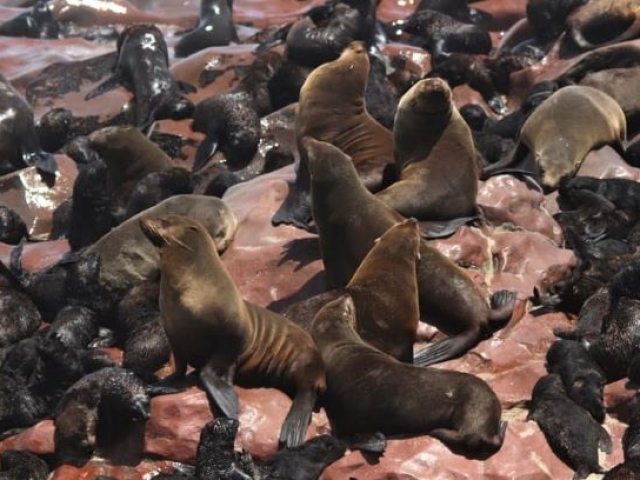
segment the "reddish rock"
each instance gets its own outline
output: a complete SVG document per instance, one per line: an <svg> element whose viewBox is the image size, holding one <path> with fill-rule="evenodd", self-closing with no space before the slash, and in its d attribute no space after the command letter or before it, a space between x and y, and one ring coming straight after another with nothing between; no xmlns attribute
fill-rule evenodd
<svg viewBox="0 0 640 480"><path fill-rule="evenodd" d="M51 229L53 211L63 202L71 196L77 171L76 163L64 155L55 155L59 170L56 174L55 184L51 187L44 182L34 167L26 168L0 177L0 204L9 206L17 212L25 222L32 239L46 239Z"/></svg>
<svg viewBox="0 0 640 480"><path fill-rule="evenodd" d="M27 429L20 433L0 442L0 451L9 450L26 450L41 455L46 455L53 454L54 450L54 443L53 439L54 433L54 426L52 420L44 420L32 427Z"/></svg>
<svg viewBox="0 0 640 480"><path fill-rule="evenodd" d="M144 480L163 472L173 472L173 467L172 462L164 461L143 461L139 464L135 466L129 466L113 465L99 459L92 459L84 466L80 468L68 465L64 465L56 469L49 480L91 480L101 475L107 478L112 478L120 480Z"/></svg>
<svg viewBox="0 0 640 480"><path fill-rule="evenodd" d="M30 271L37 271L55 263L66 253L70 250L67 240L52 241L33 243L26 243L23 248L21 259L21 266ZM0 259L5 265L9 265L11 251L16 247L0 243Z"/></svg>

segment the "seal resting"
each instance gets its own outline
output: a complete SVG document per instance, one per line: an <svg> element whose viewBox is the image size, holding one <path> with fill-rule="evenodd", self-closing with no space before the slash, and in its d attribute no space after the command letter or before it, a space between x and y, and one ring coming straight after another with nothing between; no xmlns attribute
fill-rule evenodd
<svg viewBox="0 0 640 480"><path fill-rule="evenodd" d="M325 373L321 357L309 334L280 315L245 301L220 260L215 244L203 226L187 217L176 215L166 215L152 219L141 219L140 226L147 239L159 250L161 272L160 309L168 339L174 355L176 369L171 379L184 377L188 363L196 368L206 391L220 411L227 417L236 419L238 415L238 398L231 384L235 377L241 382L251 385L266 385L275 386L294 396L293 403L281 429L280 442L289 447L298 446L303 442L317 395L326 389Z"/></svg>
<svg viewBox="0 0 640 480"><path fill-rule="evenodd" d="M502 173L516 172L533 174L534 178L541 175L542 185L550 189L556 189L564 179L572 176L590 151L609 143L622 149L622 143L626 138L626 119L623 111L617 102L603 91L587 86L568 86L558 90L543 102L527 119L521 129L518 144L513 155L484 169L483 178Z"/></svg>
<svg viewBox="0 0 640 480"><path fill-rule="evenodd" d="M348 293L352 298L356 307L356 330L364 341L399 360L408 363L413 363L413 348L419 321L418 290L416 272L416 267L420 258L420 237L417 223L413 218L396 224L390 228L377 240L362 262L345 288L329 291L293 305L284 312L285 316L308 331L310 331L313 318L326 303Z"/></svg>
<svg viewBox="0 0 640 480"><path fill-rule="evenodd" d="M445 81L438 77L419 81L401 98L395 118L393 134L395 165L399 180L376 194L379 199L406 217L414 217L419 220L448 221L456 220L446 233L452 233L461 222L477 217L478 169L475 150L471 131L453 103L451 90Z"/></svg>
<svg viewBox="0 0 640 480"><path fill-rule="evenodd" d="M393 162L393 134L370 116L366 109L364 97L370 65L364 42L357 41L351 43L335 61L323 64L314 70L307 78L300 91L299 103L295 123L295 130L300 156L295 185L284 203L272 219L273 225L291 224L307 230L310 219L309 176L306 153L300 144L304 136L310 136L318 140L331 143L350 156L363 183L370 191L380 190L383 185L383 172L386 166Z"/></svg>
<svg viewBox="0 0 640 480"><path fill-rule="evenodd" d="M86 101L122 85L134 93L135 126L145 130L156 120L168 118L176 120L187 118L193 113L193 103L180 93L192 93L196 90L191 86L176 81L169 69L167 46L161 31L155 25L134 25L125 29L118 39L117 48L118 58L113 75L86 95Z"/></svg>
<svg viewBox="0 0 640 480"><path fill-rule="evenodd" d="M306 137L302 143L307 153L311 184L313 217L318 229L328 289L340 288L347 284L377 238L397 222L404 220L402 216L366 190L360 182L350 158L332 145ZM414 363L425 366L444 361L461 355L510 319L515 300L515 292L499 291L493 295L490 307L476 286L463 270L422 239L420 246L420 261L417 267L420 315L423 320L437 327L450 337L424 349L414 357Z"/></svg>
<svg viewBox="0 0 640 480"><path fill-rule="evenodd" d="M385 435L414 434L428 434L440 440L455 453L476 459L486 459L499 450L504 440L506 423L501 421L501 405L496 395L484 381L470 374L411 366L401 363L362 341L355 330L356 313L351 296L345 295L323 307L313 319L312 334L326 364L328 389L325 399L325 407L334 432L338 437L365 436L381 433ZM409 396L398 392L412 392Z"/></svg>
<svg viewBox="0 0 640 480"><path fill-rule="evenodd" d="M174 50L176 57L186 57L196 52L212 46L227 46L231 41L238 42L238 38L232 15L232 10L233 0L201 0L199 22L195 28L185 33L175 45Z"/></svg>

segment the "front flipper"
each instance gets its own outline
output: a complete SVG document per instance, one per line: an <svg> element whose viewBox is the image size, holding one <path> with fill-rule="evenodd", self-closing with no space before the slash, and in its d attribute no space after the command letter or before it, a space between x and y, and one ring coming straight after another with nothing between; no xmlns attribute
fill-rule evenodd
<svg viewBox="0 0 640 480"><path fill-rule="evenodd" d="M204 167L212 156L216 153L219 144L218 139L216 135L211 135L207 134L207 135L200 144L196 152L195 158L192 170L194 173L198 171Z"/></svg>
<svg viewBox="0 0 640 480"><path fill-rule="evenodd" d="M211 364L206 364L200 371L200 378L203 384L205 390L209 395L213 402L224 416L231 419L238 420L238 415L239 405L238 397L231 382L233 378L234 368L232 365L224 378L217 374L215 370Z"/></svg>
<svg viewBox="0 0 640 480"><path fill-rule="evenodd" d="M279 441L280 446L284 445L288 448L293 448L301 445L304 441L307 429L311 420L312 412L316 402L316 390L298 391L294 399L291 407L286 417L282 426Z"/></svg>
<svg viewBox="0 0 640 480"><path fill-rule="evenodd" d="M312 212L311 211L311 199L309 193L301 190L295 185L289 185L290 190L288 195L278 210L273 216L271 222L274 227L282 224L291 225L306 231L311 231Z"/></svg>
<svg viewBox="0 0 640 480"><path fill-rule="evenodd" d="M94 98L110 91L122 85L120 76L116 73L102 83L86 94L85 100L90 100Z"/></svg>
<svg viewBox="0 0 640 480"><path fill-rule="evenodd" d="M424 367L443 362L457 357L465 353L479 342L480 338L480 329L476 328L442 340L421 350L414 355L414 365Z"/></svg>

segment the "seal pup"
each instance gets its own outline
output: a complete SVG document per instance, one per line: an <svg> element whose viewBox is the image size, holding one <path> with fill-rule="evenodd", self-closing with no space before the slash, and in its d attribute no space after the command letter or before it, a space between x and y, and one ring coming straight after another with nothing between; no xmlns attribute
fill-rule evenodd
<svg viewBox="0 0 640 480"><path fill-rule="evenodd" d="M395 166L399 180L376 194L379 199L405 217L413 217L419 220L454 222L453 229L466 221L477 217L478 208L476 202L479 173L471 131L453 103L451 90L443 79L435 78L421 80L401 97L393 128Z"/></svg>
<svg viewBox="0 0 640 480"><path fill-rule="evenodd" d="M293 402L281 429L280 442L294 448L303 442L317 395L326 389L325 373L321 357L310 336L304 330L280 315L245 301L220 260L215 244L203 226L187 217L176 215L165 215L154 219L146 218L140 220L140 228L149 241L160 251L161 284L160 289L160 310L169 342L173 351L176 369L172 379L184 377L188 363L197 369L205 389L215 404L225 416L236 420L238 413L238 398L232 386L233 379L255 385L273 385L294 396Z"/></svg>
<svg viewBox="0 0 640 480"><path fill-rule="evenodd" d="M0 293L0 348L8 346L28 337L36 331L40 325L42 320L39 311L26 293L12 289L3 289Z"/></svg>
<svg viewBox="0 0 640 480"><path fill-rule="evenodd" d="M518 171L518 164L533 161L534 167L525 167L524 171L541 178L543 186L549 189L556 189L564 179L571 177L591 150L607 144L611 144L621 149L626 137L626 119L621 108L615 100L605 93L592 87L582 86L567 86L558 90L543 102L528 118L522 127L518 143L513 155L484 169L482 178L502 173L509 173L511 168Z"/></svg>
<svg viewBox="0 0 640 480"><path fill-rule="evenodd" d="M33 111L28 103L4 76L0 74L0 176L7 174L19 169L34 166L46 182L50 183L54 180L57 169L57 164L53 154L42 151L35 128Z"/></svg>
<svg viewBox="0 0 640 480"><path fill-rule="evenodd" d="M201 0L200 7L199 23L195 28L184 33L175 45L174 52L176 57L186 57L196 52L212 46L227 46L231 41L239 42L232 14L233 0Z"/></svg>
<svg viewBox="0 0 640 480"><path fill-rule="evenodd" d="M527 420L535 420L556 456L576 472L574 479L583 479L591 473L604 473L598 462L598 448L606 453L610 453L612 449L612 441L607 431L589 415L587 411L567 397L560 376L556 374L550 374L540 378L533 389L531 404Z"/></svg>
<svg viewBox="0 0 640 480"><path fill-rule="evenodd" d="M560 340L551 345L546 356L546 368L549 373L556 373L560 375L567 394L574 402L587 410L596 421L603 424L605 417L605 409L603 395L603 390L607 380L604 373L589 355L586 349L580 342L572 340Z"/></svg>
<svg viewBox="0 0 640 480"><path fill-rule="evenodd" d="M0 242L11 244L19 244L22 238L28 237L28 230L26 224L17 212L6 206L2 205L0 208Z"/></svg>
<svg viewBox="0 0 640 480"><path fill-rule="evenodd" d="M112 422L111 428L118 428L125 431L131 421L146 421L150 415L150 406L145 384L131 372L118 367L102 369L84 377L69 388L60 401L54 417L54 453L61 462L82 466L89 458L102 440L98 434L101 422L108 421Z"/></svg>
<svg viewBox="0 0 640 480"><path fill-rule="evenodd" d="M383 170L393 162L393 134L370 116L366 109L364 97L370 65L364 42L352 42L335 61L324 64L314 70L307 78L300 91L299 103L295 121L295 132L300 155L295 184L281 207L271 220L274 225L285 223L307 229L310 219L309 176L306 153L301 144L303 137L310 136L318 140L331 143L351 157L357 171L365 187L372 191L378 191L383 187Z"/></svg>
<svg viewBox="0 0 640 480"><path fill-rule="evenodd" d="M292 305L282 314L309 332L314 316L326 303L348 293L352 298L356 307L356 330L365 342L401 361L413 364L413 346L415 342L419 319L418 290L416 272L420 256L420 238L418 224L413 218L393 225L377 240L362 262L345 288L330 291Z"/></svg>
<svg viewBox="0 0 640 480"><path fill-rule="evenodd" d="M56 39L61 37L61 26L54 17L53 12L54 7L53 2L47 1L37 1L30 10L22 13L6 21L0 25L0 36L37 38L42 39Z"/></svg>
<svg viewBox="0 0 640 480"><path fill-rule="evenodd" d="M497 397L485 381L470 374L407 365L366 344L355 331L356 313L351 296L345 295L324 306L313 319L312 334L326 364L328 389L325 398L325 406L334 434L340 438L356 435L373 435L428 434L440 440L455 453L478 459L486 459L501 448L507 424L501 421L501 406ZM411 391L412 395L397 395L405 391Z"/></svg>
<svg viewBox="0 0 640 480"><path fill-rule="evenodd" d="M238 170L246 167L250 163L257 151L260 140L261 130L260 119L253 105L253 101L247 92L235 92L213 96L202 101L195 107L193 115L193 122L191 127L193 131L204 133L205 137L197 149L192 170L196 172L201 169L218 150L224 154L228 165L231 170Z"/></svg>
<svg viewBox="0 0 640 480"><path fill-rule="evenodd" d="M365 256L373 246L375 239L404 218L364 188L349 157L332 145L306 137L302 143L307 153L311 184L313 217L318 229L322 256L325 267L327 287L331 289L340 288L347 284ZM462 269L422 239L420 246L420 260L417 271L420 313L422 320L434 325L450 337L423 349L414 358L414 363L424 366L450 359L461 355L510 319L515 301L515 292L501 291L494 293L490 307L476 286Z"/></svg>
<svg viewBox="0 0 640 480"><path fill-rule="evenodd" d="M4 480L47 480L49 473L49 468L46 462L36 455L28 451L14 450L5 450L0 455L0 477Z"/></svg>
<svg viewBox="0 0 640 480"><path fill-rule="evenodd" d="M161 31L155 25L134 25L125 29L119 37L117 45L118 59L112 76L87 94L86 101L122 85L134 93L134 123L136 127L145 130L156 120L168 118L178 120L190 117L193 111L193 103L180 93L194 93L196 88L177 81L169 70L167 46Z"/></svg>

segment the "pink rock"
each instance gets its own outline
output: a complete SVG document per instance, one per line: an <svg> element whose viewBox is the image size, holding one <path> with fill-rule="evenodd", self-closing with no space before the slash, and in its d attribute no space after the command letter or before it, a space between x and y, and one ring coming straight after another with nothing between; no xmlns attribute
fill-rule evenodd
<svg viewBox="0 0 640 480"><path fill-rule="evenodd" d="M84 466L80 468L68 465L64 465L56 469L50 478L52 480L86 480L93 479L101 475L107 478L115 478L121 480L144 480L163 472L173 472L172 463L167 461L151 461L145 460L135 466L129 466L113 465L99 459L92 459Z"/></svg>
<svg viewBox="0 0 640 480"><path fill-rule="evenodd" d="M32 427L16 435L6 439L0 442L0 451L12 449L29 451L41 455L48 455L54 453L54 444L53 440L54 430L53 420L44 420Z"/></svg>
<svg viewBox="0 0 640 480"><path fill-rule="evenodd" d="M44 183L34 167L26 168L0 177L0 204L7 205L16 211L26 223L31 238L40 239L46 239L51 229L53 211L62 203L71 196L77 171L76 163L64 155L55 155L59 170L56 174L55 184L51 187Z"/></svg>
<svg viewBox="0 0 640 480"><path fill-rule="evenodd" d="M640 169L633 167L626 163L618 153L611 146L605 146L599 149L591 151L584 160L579 169L576 175L600 178L622 178L640 181Z"/></svg>

